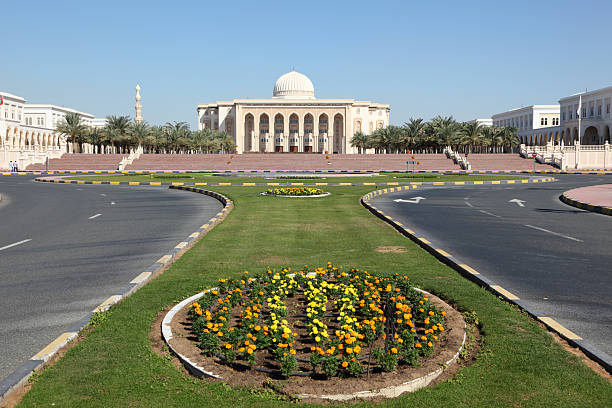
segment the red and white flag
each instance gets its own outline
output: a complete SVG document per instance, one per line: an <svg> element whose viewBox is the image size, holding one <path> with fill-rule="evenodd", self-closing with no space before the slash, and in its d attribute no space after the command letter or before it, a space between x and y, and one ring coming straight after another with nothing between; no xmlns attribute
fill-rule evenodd
<svg viewBox="0 0 612 408"><path fill-rule="evenodd" d="M3 105L4 101L3 100L3 96L0 95L0 105Z"/></svg>

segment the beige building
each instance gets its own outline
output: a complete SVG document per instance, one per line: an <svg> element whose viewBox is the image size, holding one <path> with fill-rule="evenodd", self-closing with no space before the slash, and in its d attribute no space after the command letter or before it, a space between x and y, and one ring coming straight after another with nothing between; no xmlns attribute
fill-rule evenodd
<svg viewBox="0 0 612 408"><path fill-rule="evenodd" d="M234 138L238 153L251 152L300 152L357 153L357 149L352 148L350 144L353 135L358 132L369 134L375 130L389 125L389 105L349 99L315 99L314 87L309 78L298 72L292 71L283 75L275 82L272 99L238 99L198 105L198 130L211 129L224 131Z"/></svg>

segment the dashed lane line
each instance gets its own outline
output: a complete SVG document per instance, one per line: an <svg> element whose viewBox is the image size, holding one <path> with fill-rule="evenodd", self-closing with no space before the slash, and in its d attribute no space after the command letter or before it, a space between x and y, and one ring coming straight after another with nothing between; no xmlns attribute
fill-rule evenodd
<svg viewBox="0 0 612 408"><path fill-rule="evenodd" d="M7 245L3 247L0 247L0 251L14 247L28 242L32 240L33 239L27 239Z"/></svg>
<svg viewBox="0 0 612 408"><path fill-rule="evenodd" d="M103 214L97 213L99 214L96 214L90 217L87 218L90 219L94 219L102 215Z"/></svg>
<svg viewBox="0 0 612 408"><path fill-rule="evenodd" d="M484 210L480 210L478 211L484 214L498 218L504 218L500 216L489 212Z"/></svg>
<svg viewBox="0 0 612 408"><path fill-rule="evenodd" d="M526 227L544 232L557 236L571 240L578 242L584 242L583 240L559 233L551 231L550 230L535 226L527 224L525 224Z"/></svg>

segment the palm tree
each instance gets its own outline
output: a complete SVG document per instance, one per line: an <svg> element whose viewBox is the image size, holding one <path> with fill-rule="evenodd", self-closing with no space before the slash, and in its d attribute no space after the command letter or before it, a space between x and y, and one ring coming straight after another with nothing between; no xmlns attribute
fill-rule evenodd
<svg viewBox="0 0 612 408"><path fill-rule="evenodd" d="M87 143L89 143L93 146L98 148L98 153L101 154L102 152L101 146L105 135L104 134L104 130L100 128L90 128L87 138Z"/></svg>
<svg viewBox="0 0 612 408"><path fill-rule="evenodd" d="M116 144L120 145L125 144L129 133L130 127L131 122L129 116L116 116L112 115L107 117L107 123L105 127L105 131L108 141L112 147L117 147Z"/></svg>
<svg viewBox="0 0 612 408"><path fill-rule="evenodd" d="M422 118L418 118L416 119L410 118L408 122L404 123L404 143L407 147L407 149L413 149L416 147L416 143L424 136L426 128L426 124Z"/></svg>
<svg viewBox="0 0 612 408"><path fill-rule="evenodd" d="M166 139L167 147L170 150L178 153L179 147L179 138L191 138L191 132L187 123L185 122L179 122L175 121L174 123L167 122L163 128Z"/></svg>
<svg viewBox="0 0 612 408"><path fill-rule="evenodd" d="M89 129L83 122L82 117L79 113L73 112L68 112L57 124L55 130L56 132L65 134L69 143L78 143L80 152L81 150Z"/></svg>
<svg viewBox="0 0 612 408"><path fill-rule="evenodd" d="M354 134L353 137L350 142L351 146L358 149L358 154L362 154L364 152L369 141L369 137L365 134L364 133L359 131Z"/></svg>
<svg viewBox="0 0 612 408"><path fill-rule="evenodd" d="M462 127L462 136L463 144L468 147L470 154L474 149L475 147L480 145L483 126L480 123L474 122L470 123L464 123Z"/></svg>
<svg viewBox="0 0 612 408"><path fill-rule="evenodd" d="M133 122L128 129L128 134L131 140L129 141L133 144L139 147L143 145L145 140L151 133L151 129L146 122Z"/></svg>
<svg viewBox="0 0 612 408"><path fill-rule="evenodd" d="M501 137L503 141L502 143L504 148L507 148L511 152L513 151L514 147L518 146L520 142L517 136L517 129L511 126L507 126L503 128Z"/></svg>

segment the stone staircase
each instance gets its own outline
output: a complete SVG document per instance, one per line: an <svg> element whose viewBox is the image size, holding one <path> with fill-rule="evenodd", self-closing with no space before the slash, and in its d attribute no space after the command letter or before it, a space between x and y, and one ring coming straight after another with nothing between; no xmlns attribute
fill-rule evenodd
<svg viewBox="0 0 612 408"><path fill-rule="evenodd" d="M407 170L406 161L411 160L411 155L401 154L377 154L359 155L335 154L331 155L300 153L255 153L242 155L220 154L143 154L131 164L127 166L125 170ZM416 160L422 164L415 166L415 170L459 170L458 166L441 154L415 154Z"/></svg>
<svg viewBox="0 0 612 408"><path fill-rule="evenodd" d="M117 170L122 159L128 155L120 154L84 154L79 153L75 154L64 154L61 158L49 160L49 170ZM39 163L28 166L26 170L30 171L45 170L45 163Z"/></svg>
<svg viewBox="0 0 612 408"><path fill-rule="evenodd" d="M468 160L471 165L471 169L475 171L480 170L534 170L534 160L530 158L522 158L519 154L513 153L481 154L472 153L468 156ZM536 171L555 170L553 166L536 162L535 167Z"/></svg>

